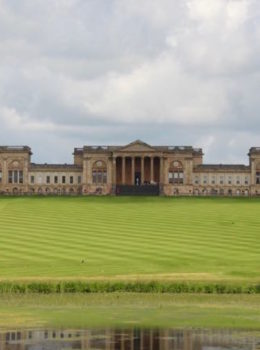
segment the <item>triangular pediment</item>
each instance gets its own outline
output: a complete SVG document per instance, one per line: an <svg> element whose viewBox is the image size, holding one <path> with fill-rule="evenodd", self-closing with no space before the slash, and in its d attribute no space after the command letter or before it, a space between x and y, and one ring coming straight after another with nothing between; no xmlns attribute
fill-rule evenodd
<svg viewBox="0 0 260 350"><path fill-rule="evenodd" d="M120 151L135 152L150 151L154 151L154 148L149 145L146 143L140 140L137 140L127 145L120 148Z"/></svg>

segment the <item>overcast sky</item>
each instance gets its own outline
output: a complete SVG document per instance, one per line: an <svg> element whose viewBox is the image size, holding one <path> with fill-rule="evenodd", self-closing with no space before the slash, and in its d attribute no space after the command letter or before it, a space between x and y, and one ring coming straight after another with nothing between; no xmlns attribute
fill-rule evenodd
<svg viewBox="0 0 260 350"><path fill-rule="evenodd" d="M73 148L88 144L126 144L138 138L155 145L190 145L204 148L206 163L234 162L247 163L247 151L252 146L260 146L260 0L0 0L0 144L16 145L25 144L32 147L35 162L71 162Z"/></svg>

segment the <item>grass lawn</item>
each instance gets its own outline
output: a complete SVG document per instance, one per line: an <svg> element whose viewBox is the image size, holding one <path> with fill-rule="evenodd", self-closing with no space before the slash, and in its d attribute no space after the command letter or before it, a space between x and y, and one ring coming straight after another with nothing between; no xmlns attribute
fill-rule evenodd
<svg viewBox="0 0 260 350"><path fill-rule="evenodd" d="M260 200L247 198L149 198L87 197L11 198L1 197L0 202L0 280L30 281L65 280L130 280L187 281L241 283L260 283ZM148 327L207 327L260 329L260 295L187 295L115 293L114 294L76 294L26 295L2 294L0 300L0 327L39 327L43 326L64 327L129 327L133 326Z"/></svg>
<svg viewBox="0 0 260 350"><path fill-rule="evenodd" d="M260 281L260 200L251 198L216 198L108 197L104 198L85 197L66 198L62 197L36 198L12 198L0 197L0 280L41 279L78 279L82 278L103 279L142 279L222 281L229 280Z"/></svg>
<svg viewBox="0 0 260 350"><path fill-rule="evenodd" d="M30 328L46 327L67 328L77 328L112 327L129 328L134 327L155 328L223 328L260 330L260 295L204 295L134 294L118 294L96 294L82 295L78 294L48 295L2 295L0 299L0 329L6 328L10 329L23 327Z"/></svg>

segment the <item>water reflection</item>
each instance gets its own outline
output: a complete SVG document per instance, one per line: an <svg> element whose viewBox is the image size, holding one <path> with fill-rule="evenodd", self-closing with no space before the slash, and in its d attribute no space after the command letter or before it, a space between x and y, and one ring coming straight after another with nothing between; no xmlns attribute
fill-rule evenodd
<svg viewBox="0 0 260 350"><path fill-rule="evenodd" d="M176 330L172 329L162 330L141 330L137 329L127 330L117 330L113 329L99 330L51 330L17 330L0 332L0 350L37 350L82 349L127 350L209 350L243 349L247 350L260 349L260 334L245 332L223 330L219 331L193 330Z"/></svg>

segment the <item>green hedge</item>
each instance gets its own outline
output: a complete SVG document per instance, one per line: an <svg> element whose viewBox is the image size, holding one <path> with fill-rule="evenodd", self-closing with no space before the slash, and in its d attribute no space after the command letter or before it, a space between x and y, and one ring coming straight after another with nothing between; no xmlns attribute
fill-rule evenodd
<svg viewBox="0 0 260 350"><path fill-rule="evenodd" d="M232 294L255 294L260 293L260 284L243 285L237 284L213 283L177 282L120 282L100 282L64 281L62 282L0 282L0 293L16 293L20 294L31 293L39 293L43 294L58 293L106 293L121 292L144 293L172 293L174 294L181 293Z"/></svg>

